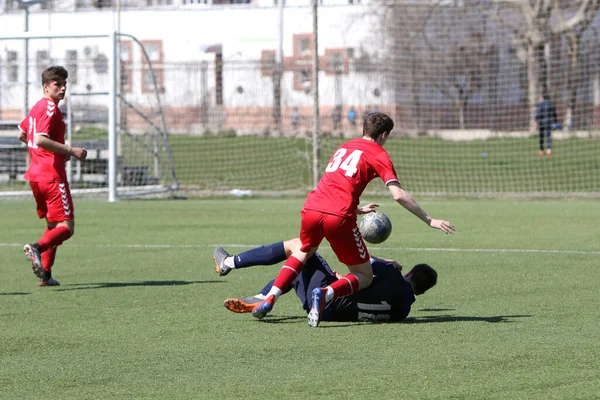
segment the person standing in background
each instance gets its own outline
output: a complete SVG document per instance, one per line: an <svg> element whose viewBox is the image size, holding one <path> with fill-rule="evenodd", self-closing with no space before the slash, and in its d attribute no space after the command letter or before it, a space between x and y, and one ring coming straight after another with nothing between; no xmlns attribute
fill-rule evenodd
<svg viewBox="0 0 600 400"><path fill-rule="evenodd" d="M540 101L536 106L535 118L538 126L539 136L539 155L544 157L544 139L546 139L546 147L545 154L550 156L552 152L551 147L551 134L553 126L557 125L557 115L556 110L553 104L550 100L548 94L544 94L540 97Z"/></svg>

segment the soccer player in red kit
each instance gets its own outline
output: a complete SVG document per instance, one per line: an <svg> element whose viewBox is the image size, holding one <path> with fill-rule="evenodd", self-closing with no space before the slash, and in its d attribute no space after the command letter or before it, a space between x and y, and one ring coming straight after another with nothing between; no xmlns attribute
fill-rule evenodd
<svg viewBox="0 0 600 400"><path fill-rule="evenodd" d="M433 228L441 230L446 233L454 233L455 229L451 222L431 218L401 186L391 159L383 147L394 126L392 119L383 113L376 112L368 115L365 119L362 138L356 138L341 145L332 156L316 189L308 194L301 213L301 228L300 237L302 244L300 250L293 251L281 269L267 297L251 312L255 318L263 319L271 310L276 300L300 273L307 259L315 253L323 238L327 239L339 260L348 266L350 273L325 288L314 288L312 295L312 307L308 315L309 325L315 327L319 324L321 312L327 303L333 299L350 295L370 285L373 279L373 273L368 250L359 232L356 221L357 215L372 212L379 205L371 204L358 208L359 198L368 183L376 177L380 177L389 189L395 201Z"/></svg>
<svg viewBox="0 0 600 400"><path fill-rule="evenodd" d="M24 177L30 184L36 204L39 219L45 218L47 222L46 230L38 241L24 246L25 254L30 261L34 273L40 280L38 284L42 286L56 286L60 283L52 278L52 267L54 263L57 247L74 234L74 209L66 173L66 162L71 156L82 161L87 157L87 149L65 145L65 126L62 113L58 106L59 102L64 99L68 75L66 69L60 66L52 66L42 72L43 98L37 102L19 125L19 140L27 144L31 162Z"/></svg>

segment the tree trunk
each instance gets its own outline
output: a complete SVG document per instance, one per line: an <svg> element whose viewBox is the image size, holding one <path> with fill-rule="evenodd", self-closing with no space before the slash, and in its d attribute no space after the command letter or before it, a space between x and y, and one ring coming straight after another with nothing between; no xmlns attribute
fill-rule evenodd
<svg viewBox="0 0 600 400"><path fill-rule="evenodd" d="M593 80L593 105L594 121L593 123L595 127L600 126L600 72L595 72ZM590 130L590 136L592 131Z"/></svg>
<svg viewBox="0 0 600 400"><path fill-rule="evenodd" d="M567 132L571 130L573 126L573 118L575 110L580 79L579 72L579 53L581 36L577 35L569 35L569 39L570 43L569 48L569 59L570 63L569 68L570 68L568 78L568 91L569 95L565 119L563 123L564 128Z"/></svg>
<svg viewBox="0 0 600 400"><path fill-rule="evenodd" d="M459 100L457 103L458 111L458 115L459 129L463 130L465 129L464 116L466 105L464 101Z"/></svg>
<svg viewBox="0 0 600 400"><path fill-rule="evenodd" d="M273 114L274 132L275 136L282 136L282 123L281 119L282 115L281 108L281 65L277 63L274 65L273 76Z"/></svg>
<svg viewBox="0 0 600 400"><path fill-rule="evenodd" d="M536 133L537 127L535 117L535 106L537 102L537 86L539 75L537 52L536 46L529 44L527 50L527 67L528 89L528 103L530 111L529 114L529 133Z"/></svg>

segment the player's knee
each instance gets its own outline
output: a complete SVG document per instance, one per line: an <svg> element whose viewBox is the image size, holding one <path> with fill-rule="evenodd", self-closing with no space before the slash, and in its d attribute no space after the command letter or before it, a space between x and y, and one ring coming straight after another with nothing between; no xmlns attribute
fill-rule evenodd
<svg viewBox="0 0 600 400"><path fill-rule="evenodd" d="M371 286L371 283L373 283L373 275L372 273L370 274L366 274L364 275L364 279L361 283L361 289Z"/></svg>
<svg viewBox="0 0 600 400"><path fill-rule="evenodd" d="M61 223L57 224L57 226L65 226L69 229L70 233L70 237L72 237L74 235L75 231L75 225L74 220L68 220Z"/></svg>
<svg viewBox="0 0 600 400"><path fill-rule="evenodd" d="M359 289L361 290L369 286L370 286L373 281L373 274L371 273L366 274L364 273L356 273L354 274L358 277L359 283Z"/></svg>
<svg viewBox="0 0 600 400"><path fill-rule="evenodd" d="M300 251L302 244L301 240L299 238L295 238L287 241L284 241L284 247L286 251L286 255L290 256L289 255L294 252Z"/></svg>

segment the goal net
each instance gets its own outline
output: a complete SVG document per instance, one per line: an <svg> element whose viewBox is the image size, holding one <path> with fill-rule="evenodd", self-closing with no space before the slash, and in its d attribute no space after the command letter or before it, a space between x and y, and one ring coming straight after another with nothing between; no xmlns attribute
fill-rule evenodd
<svg viewBox="0 0 600 400"><path fill-rule="evenodd" d="M142 193L149 189L185 196L304 194L313 188L315 172L321 174L336 146L361 134L364 115L377 110L392 116L396 126L385 147L393 159L402 185L416 195L483 197L600 197L600 17L596 1L543 1L533 8L529 0L329 1L318 2L318 29L314 31L311 4L298 0L283 9L283 30L278 29L278 7L251 5L222 12L218 7L206 7L196 13L194 21L214 20L210 38L158 36L138 43L134 38L122 35L119 47L117 157L119 193ZM106 159L107 123L107 97L97 93L109 91L105 47L94 39L70 48L56 39L39 41L30 51L32 69L62 61L72 75L69 100L73 143L99 144L89 161L72 166L74 187L107 191ZM22 105L20 81L22 42L12 42L0 56L1 120L19 119ZM22 172L14 169L4 173L3 191L14 191ZM373 195L388 193L382 183L376 180L366 190ZM38 73L30 72L31 94L39 87ZM313 77L313 60L318 62L319 75ZM226 36L234 25L240 34ZM313 47L318 34L318 53ZM314 113L318 97L318 116Z"/></svg>
<svg viewBox="0 0 600 400"><path fill-rule="evenodd" d="M17 125L24 116L23 110L31 108L42 96L41 72L50 65L62 65L69 71L67 96L60 106L67 126L66 139L72 146L83 147L89 151L85 162L73 159L67 162L67 173L73 195L109 199L115 200L119 197L161 195L170 193L177 189L175 169L171 155L155 69L147 51L134 36L120 35L122 45L111 46L112 35L36 35L28 39L28 60L24 60L24 38L10 39L6 37L0 38L5 47L4 56L0 58L1 139L0 178L0 197L15 198L30 196L30 188L22 178L28 162L28 149L17 140ZM118 69L113 53L120 51L123 61ZM25 90L25 75L29 78L28 90ZM115 137L111 149L111 133ZM111 173L114 177L111 188Z"/></svg>
<svg viewBox="0 0 600 400"><path fill-rule="evenodd" d="M403 186L417 195L492 197L553 197L572 196L595 197L600 196L600 19L596 9L579 10L587 1L543 2L546 9L530 10L529 1L396 1L331 6L319 5L319 73L318 166L320 174L339 143L360 135L364 116L371 111L383 111L394 118L396 126L385 147L393 158ZM295 28L284 31L280 75L277 68L277 41L253 43L250 25L247 45L260 49L260 59L248 59L219 48L206 49L202 62L164 62L165 93L171 106L167 112L171 146L182 191L195 197L208 194L305 193L313 187L313 91L316 83L312 75L313 41L310 6L284 11L284 21ZM535 114L542 95L546 95L556 109L556 121L550 116L551 142L544 131L541 144ZM260 13L270 16L261 22L271 24L272 31L277 32L277 8L265 11L243 10L260 21ZM378 180L370 185L367 192L374 195L388 193Z"/></svg>

